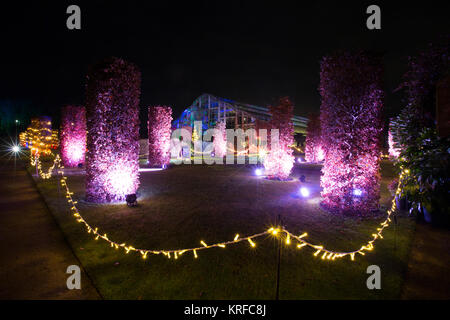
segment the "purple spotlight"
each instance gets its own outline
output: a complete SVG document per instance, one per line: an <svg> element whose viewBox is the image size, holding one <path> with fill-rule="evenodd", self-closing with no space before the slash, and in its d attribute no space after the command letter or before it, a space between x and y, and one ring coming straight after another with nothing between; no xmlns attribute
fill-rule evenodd
<svg viewBox="0 0 450 320"><path fill-rule="evenodd" d="M360 189L353 189L353 195L356 196L361 196L362 194L362 190Z"/></svg>
<svg viewBox="0 0 450 320"><path fill-rule="evenodd" d="M302 163L302 161L303 163L302 158L298 157L297 159L297 163Z"/></svg>
<svg viewBox="0 0 450 320"><path fill-rule="evenodd" d="M263 174L263 170L260 168L256 168L254 172L256 176L261 176Z"/></svg>
<svg viewBox="0 0 450 320"><path fill-rule="evenodd" d="M301 195L301 196L305 197L305 198L310 196L310 192L308 188L304 187L301 187L299 191L299 192Z"/></svg>

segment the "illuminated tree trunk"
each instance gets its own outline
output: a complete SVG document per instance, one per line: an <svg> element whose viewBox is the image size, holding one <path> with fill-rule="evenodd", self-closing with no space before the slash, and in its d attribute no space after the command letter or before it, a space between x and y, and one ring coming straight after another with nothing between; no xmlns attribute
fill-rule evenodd
<svg viewBox="0 0 450 320"><path fill-rule="evenodd" d="M167 166L170 161L170 146L171 132L172 110L171 106L156 106L148 108L148 135L149 151L148 160L150 166L157 167Z"/></svg>
<svg viewBox="0 0 450 320"><path fill-rule="evenodd" d="M87 79L86 113L88 134L87 139L86 190L86 200L94 202L108 202L124 200L126 195L136 193L139 183L139 102L141 77L140 72L136 66L121 59L115 58L109 58L91 67Z"/></svg>
<svg viewBox="0 0 450 320"><path fill-rule="evenodd" d="M272 117L270 122L271 132L272 133L267 135L270 140L270 153L265 157L264 162L265 171L269 178L276 178L281 180L285 180L289 177L294 161L293 150L289 147L293 144L294 130L292 119L293 113L293 106L290 100L286 97L280 99L277 106L270 106L270 110ZM277 142L272 135L274 129L279 131L279 138Z"/></svg>
<svg viewBox="0 0 450 320"><path fill-rule="evenodd" d="M321 181L323 201L323 205L331 210L364 213L369 210L377 209L380 196L380 145L382 129L382 101L383 97L381 64L379 59L363 53L341 53L343 54L324 57L321 63L321 69L320 92L322 97L321 112L321 122L322 138L326 152Z"/></svg>
<svg viewBox="0 0 450 320"><path fill-rule="evenodd" d="M86 116L85 107L81 106L64 106L61 111L61 137L60 146L62 162L65 167L75 167L85 162L86 144Z"/></svg>
<svg viewBox="0 0 450 320"><path fill-rule="evenodd" d="M319 162L324 160L324 151L322 146L320 124L320 119L318 114L311 114L308 121L306 137L305 144L306 144L305 149L305 160L308 162Z"/></svg>
<svg viewBox="0 0 450 320"><path fill-rule="evenodd" d="M217 129L219 133L218 135L214 137L214 142L213 140L215 156L218 157L223 157L225 156L227 152L226 133L226 125L225 121L221 121L216 125L216 129Z"/></svg>

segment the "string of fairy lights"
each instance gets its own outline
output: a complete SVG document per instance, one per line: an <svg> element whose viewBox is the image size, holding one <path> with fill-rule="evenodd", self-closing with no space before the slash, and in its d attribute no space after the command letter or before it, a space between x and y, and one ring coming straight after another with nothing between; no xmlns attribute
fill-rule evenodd
<svg viewBox="0 0 450 320"><path fill-rule="evenodd" d="M136 248L129 244L116 242L108 238L106 233L101 234L97 227L92 227L83 217L76 206L77 202L73 198L74 193L70 191L67 181L59 155L56 155L52 164L46 172L43 171L39 156L31 157L31 165L37 166L39 176L43 179L49 179L56 167L61 177L60 182L65 190L67 202L69 203L71 213L78 223L82 223L85 227L88 233L93 235L95 240L103 240L107 242L111 248L118 250L122 249L127 255L131 252L139 253L144 260L150 254L158 255L161 254L169 258L177 259L185 253L192 253L193 257L198 259L198 251L214 248L226 248L226 246L243 242L247 242L251 248L257 247L253 240L268 234L276 237L282 237L286 245L296 244L296 248L299 249L306 247L313 249L313 256L318 257L320 256L322 260L329 260L333 261L340 258L349 257L351 261L354 261L356 255L364 255L374 249L374 242L379 239L383 239L382 233L389 225L392 221L391 216L397 209L395 198L401 193L401 184L405 177L409 173L408 169L402 170L391 208L387 212L387 217L372 234L369 241L356 250L344 252L336 251L328 249L322 245L315 244L306 240L309 233L305 232L300 235L296 235L290 232L283 227L273 227L263 232L243 237L237 234L232 240L209 244L202 240L200 242L201 246L181 249L148 249Z"/></svg>
<svg viewBox="0 0 450 320"><path fill-rule="evenodd" d="M52 165L48 168L47 172L44 172L42 168L42 164L39 160L39 154L36 154L35 158L31 157L31 166L37 166L39 176L44 180L50 179L52 176L53 170L54 170L56 166L61 167L60 165L61 159L58 153L56 155Z"/></svg>

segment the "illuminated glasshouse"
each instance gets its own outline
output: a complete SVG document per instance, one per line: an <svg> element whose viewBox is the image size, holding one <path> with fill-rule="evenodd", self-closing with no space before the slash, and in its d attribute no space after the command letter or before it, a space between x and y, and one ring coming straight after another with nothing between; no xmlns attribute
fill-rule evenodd
<svg viewBox="0 0 450 320"><path fill-rule="evenodd" d="M265 107L247 104L224 98L217 97L210 94L201 94L188 108L184 110L180 117L172 122L173 128L194 127L194 121L202 121L203 129L213 128L222 121L225 121L227 129L248 129L252 128L257 129L266 127L271 118L271 114L269 108ZM292 118L295 133L306 133L306 129L308 120L306 117L294 116Z"/></svg>
<svg viewBox="0 0 450 320"><path fill-rule="evenodd" d="M223 130L221 122L225 124L225 129L255 129L258 136L258 129L270 129L271 114L269 107L265 107L248 104L229 99L219 97L205 93L200 96L186 109L182 113L179 118L172 121L172 129L186 129L195 135L199 135L194 130L194 123L201 120L202 126L201 130L204 132L210 128L214 128ZM305 135L308 119L309 118L293 115L292 120L294 130L294 134ZM234 151L238 152L238 147L235 140ZM220 147L219 155L224 153L223 147ZM248 140L243 148L248 150ZM233 151L233 143L228 149ZM184 155L188 153L187 150L183 150ZM203 149L206 149L204 142Z"/></svg>

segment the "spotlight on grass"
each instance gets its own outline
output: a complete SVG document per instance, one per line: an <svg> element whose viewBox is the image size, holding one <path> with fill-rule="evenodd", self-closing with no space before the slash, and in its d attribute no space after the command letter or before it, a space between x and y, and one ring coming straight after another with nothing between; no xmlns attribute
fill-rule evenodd
<svg viewBox="0 0 450 320"><path fill-rule="evenodd" d="M261 168L257 168L256 170L255 168L254 174L257 176L261 176L263 174L263 170Z"/></svg>
<svg viewBox="0 0 450 320"><path fill-rule="evenodd" d="M305 198L310 196L310 192L308 188L304 187L301 187L299 191L299 192L302 197L306 197Z"/></svg>

